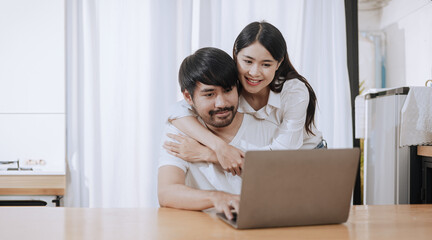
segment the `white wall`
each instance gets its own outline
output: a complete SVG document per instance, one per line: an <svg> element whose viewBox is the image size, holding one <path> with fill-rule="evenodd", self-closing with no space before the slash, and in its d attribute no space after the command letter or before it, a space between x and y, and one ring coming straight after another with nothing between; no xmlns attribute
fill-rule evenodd
<svg viewBox="0 0 432 240"><path fill-rule="evenodd" d="M388 47L387 51L390 55L387 57L389 74L388 79L388 87L404 85L411 86L423 86L427 79L432 79L432 2L427 0L392 0L388 6L383 9L382 26L387 36Z"/></svg>
<svg viewBox="0 0 432 240"><path fill-rule="evenodd" d="M367 31L379 31L380 29L380 24L382 12L381 8L376 9L364 10L359 8L358 17L358 27L360 32Z"/></svg>
<svg viewBox="0 0 432 240"><path fill-rule="evenodd" d="M64 113L65 108L64 93L65 66L64 61L65 57L64 40L64 2L57 0L40 0L36 1L28 0L0 0L0 70L0 112L15 113Z"/></svg>
<svg viewBox="0 0 432 240"><path fill-rule="evenodd" d="M432 1L428 0L391 0L388 5L380 9L365 11L359 11L359 31L378 32L383 32L385 37L386 79L386 87L415 86L424 86L427 79L432 79ZM360 60L365 52L360 45ZM367 44L362 45L367 47Z"/></svg>

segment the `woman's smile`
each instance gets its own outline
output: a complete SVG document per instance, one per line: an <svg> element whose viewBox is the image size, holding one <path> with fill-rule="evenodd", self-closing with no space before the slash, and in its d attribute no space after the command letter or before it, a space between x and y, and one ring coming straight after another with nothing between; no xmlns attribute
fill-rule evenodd
<svg viewBox="0 0 432 240"><path fill-rule="evenodd" d="M256 86L260 84L263 80L262 80L251 78L245 76L244 78L245 78L247 83L253 86Z"/></svg>

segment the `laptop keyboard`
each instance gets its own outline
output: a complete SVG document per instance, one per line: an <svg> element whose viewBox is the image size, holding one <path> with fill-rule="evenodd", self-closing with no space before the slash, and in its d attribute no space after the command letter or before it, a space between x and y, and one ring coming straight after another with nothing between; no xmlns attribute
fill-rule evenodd
<svg viewBox="0 0 432 240"><path fill-rule="evenodd" d="M231 222L235 223L237 219L237 213L232 211L233 217L231 220L229 220L226 218L225 213L217 213L218 216L222 218L227 220L227 221L231 221Z"/></svg>

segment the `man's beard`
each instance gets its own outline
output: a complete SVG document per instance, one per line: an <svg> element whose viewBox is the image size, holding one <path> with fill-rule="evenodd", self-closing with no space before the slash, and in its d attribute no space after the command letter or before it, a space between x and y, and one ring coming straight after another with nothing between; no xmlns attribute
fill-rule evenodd
<svg viewBox="0 0 432 240"><path fill-rule="evenodd" d="M220 128L228 126L232 123L237 112L237 107L235 106L227 107L215 110L211 110L206 114L200 114L193 105L192 107L193 109L196 114L203 120L206 125L209 125L218 128ZM232 113L227 116L227 117L223 119L219 118L216 119L215 115L218 113L225 111L229 111Z"/></svg>
<svg viewBox="0 0 432 240"><path fill-rule="evenodd" d="M232 107L226 107L221 109L208 111L210 112L209 113L210 118L208 123L206 124L210 125L214 127L220 128L225 127L231 124L234 118L237 111L234 111L235 106L230 106ZM220 118L216 118L215 116L217 113L224 112L224 111L228 111L232 113L231 114L222 119Z"/></svg>

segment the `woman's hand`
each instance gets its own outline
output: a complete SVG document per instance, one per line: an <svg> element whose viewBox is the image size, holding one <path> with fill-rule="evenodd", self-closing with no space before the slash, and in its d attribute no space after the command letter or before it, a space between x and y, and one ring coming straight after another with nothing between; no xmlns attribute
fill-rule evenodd
<svg viewBox="0 0 432 240"><path fill-rule="evenodd" d="M232 146L225 142L220 142L222 143L218 144L215 150L216 156L218 161L222 167L224 169L230 172L234 175L241 175L241 170L243 166L244 162L244 152Z"/></svg>
<svg viewBox="0 0 432 240"><path fill-rule="evenodd" d="M217 162L216 156L212 150L203 145L197 141L185 135L180 135L172 134L168 133L167 136L177 141L179 143L169 141L165 142L163 146L167 151L170 154L177 157L189 162Z"/></svg>
<svg viewBox="0 0 432 240"><path fill-rule="evenodd" d="M241 175L241 168L243 167L244 159L244 153L240 150L230 145L223 141L219 143L214 151L195 140L185 135L168 134L168 132L167 136L177 141L178 142L172 142L168 141L164 143L163 147L167 150L168 153L189 162L209 162L216 163L220 164L223 169L229 172L233 175Z"/></svg>

